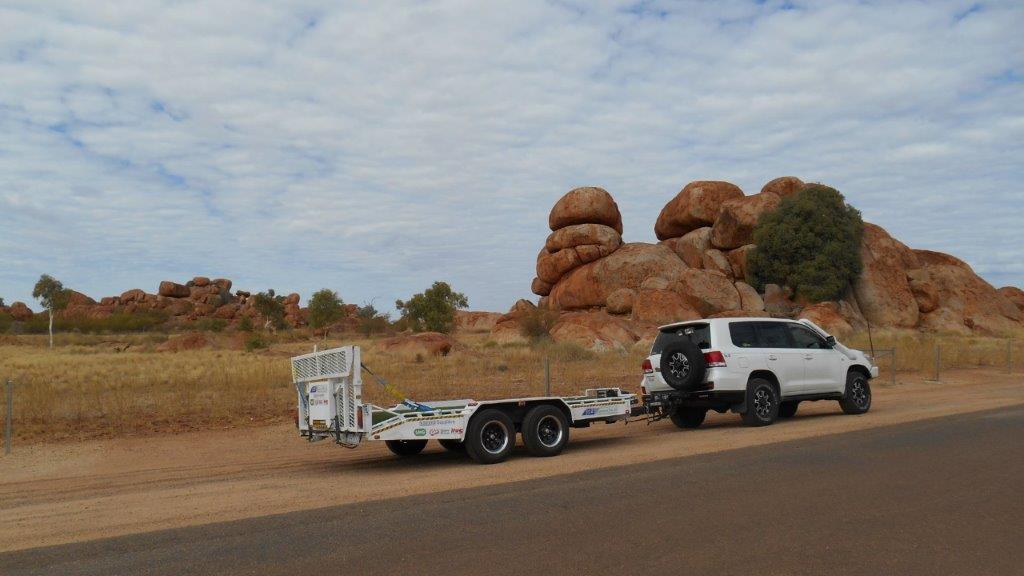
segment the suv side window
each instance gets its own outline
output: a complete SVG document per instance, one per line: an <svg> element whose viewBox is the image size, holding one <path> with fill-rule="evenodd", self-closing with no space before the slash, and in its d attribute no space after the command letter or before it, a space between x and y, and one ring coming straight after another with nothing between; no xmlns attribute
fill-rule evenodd
<svg viewBox="0 0 1024 576"><path fill-rule="evenodd" d="M794 342L794 347L804 349L827 349L829 347L824 339L806 327L795 324L789 324L788 327Z"/></svg>
<svg viewBox="0 0 1024 576"><path fill-rule="evenodd" d="M758 342L760 348L791 348L792 345L787 328L787 324L782 322L757 322Z"/></svg>
<svg viewBox="0 0 1024 576"><path fill-rule="evenodd" d="M734 322L729 324L729 330L732 343L736 346L742 348L758 348L756 328L755 322Z"/></svg>

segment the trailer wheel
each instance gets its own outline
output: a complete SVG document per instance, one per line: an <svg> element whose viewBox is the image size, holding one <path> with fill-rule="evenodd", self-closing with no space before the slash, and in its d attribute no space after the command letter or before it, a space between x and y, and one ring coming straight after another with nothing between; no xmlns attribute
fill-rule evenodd
<svg viewBox="0 0 1024 576"><path fill-rule="evenodd" d="M515 444L515 427L510 417L503 411L496 409L486 409L475 414L469 423L464 442L468 454L480 464L491 464L504 461L511 453Z"/></svg>
<svg viewBox="0 0 1024 576"><path fill-rule="evenodd" d="M398 456L405 457L417 455L426 447L427 440L387 440L385 443L391 452Z"/></svg>
<svg viewBox="0 0 1024 576"><path fill-rule="evenodd" d="M569 439L569 423L564 413L555 406L547 405L538 405L530 410L525 417L522 426L522 432L524 443L531 455L541 457L556 456L562 452Z"/></svg>
<svg viewBox="0 0 1024 576"><path fill-rule="evenodd" d="M438 441L440 445L448 451L455 452L464 453L466 450L465 443L461 441L452 439L443 439Z"/></svg>

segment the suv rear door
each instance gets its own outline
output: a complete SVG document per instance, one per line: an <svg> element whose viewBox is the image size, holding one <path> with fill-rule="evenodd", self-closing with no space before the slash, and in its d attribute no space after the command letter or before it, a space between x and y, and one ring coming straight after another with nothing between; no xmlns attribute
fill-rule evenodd
<svg viewBox="0 0 1024 576"><path fill-rule="evenodd" d="M779 381L781 395L786 396L803 393L805 386L805 363L801 351L794 349L791 337L787 328L788 322L776 322L760 321L756 323L759 349L765 355L766 365L776 376Z"/></svg>
<svg viewBox="0 0 1024 576"><path fill-rule="evenodd" d="M808 393L840 391L845 388L845 375L846 365L843 361L845 357L828 345L825 339L809 328L797 323L787 325L796 348L800 349L805 365L805 386Z"/></svg>

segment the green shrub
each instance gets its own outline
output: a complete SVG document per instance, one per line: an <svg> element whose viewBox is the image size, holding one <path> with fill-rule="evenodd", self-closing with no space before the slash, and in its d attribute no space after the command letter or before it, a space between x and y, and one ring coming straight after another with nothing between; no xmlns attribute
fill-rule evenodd
<svg viewBox="0 0 1024 576"><path fill-rule="evenodd" d="M541 307L536 307L522 314L519 319L521 334L530 341L536 343L550 338L550 332L552 328L557 321L559 315L557 311Z"/></svg>
<svg viewBox="0 0 1024 576"><path fill-rule="evenodd" d="M430 331L445 333L449 333L454 330L456 321L456 310L468 307L468 300L465 295L454 291L446 282L434 282L432 286L422 293L415 295L407 301L396 300L396 307L407 321L415 332Z"/></svg>
<svg viewBox="0 0 1024 576"><path fill-rule="evenodd" d="M200 331L206 331L218 333L223 331L227 327L228 323L226 320L217 318L201 318L195 324L195 328Z"/></svg>
<svg viewBox="0 0 1024 576"><path fill-rule="evenodd" d="M245 340L245 351L251 352L257 349L262 349L267 347L268 345L262 334L259 332L252 332Z"/></svg>
<svg viewBox="0 0 1024 576"><path fill-rule="evenodd" d="M150 310L131 313L115 313L105 318L73 317L60 319L55 321L55 330L62 332L97 333L121 333L154 331L163 328L169 318L169 314L162 311ZM45 315L40 314L30 322L33 326L25 330L45 332L45 326L35 327L34 323L44 324L40 319L45 320Z"/></svg>
<svg viewBox="0 0 1024 576"><path fill-rule="evenodd" d="M336 292L325 288L314 293L310 299L308 305L308 322L310 327L317 329L326 327L336 322L345 316L344 304L342 300Z"/></svg>
<svg viewBox="0 0 1024 576"><path fill-rule="evenodd" d="M252 332L254 328L253 323L251 317L247 316L243 316L239 322L237 326L237 330L244 332Z"/></svg>
<svg viewBox="0 0 1024 576"><path fill-rule="evenodd" d="M769 283L791 286L799 297L814 302L839 299L844 295L861 271L860 246L863 229L863 223L860 212L846 203L844 197L835 189L819 184L810 184L792 196L785 198L777 210L763 214L754 230L755 249L750 253L748 263L748 281L760 291Z"/></svg>
<svg viewBox="0 0 1024 576"><path fill-rule="evenodd" d="M277 295L273 289L270 289L265 292L260 292L253 296L253 306L256 310L265 320L269 320L274 327L278 329L282 329L286 327L286 323L284 319L284 296Z"/></svg>

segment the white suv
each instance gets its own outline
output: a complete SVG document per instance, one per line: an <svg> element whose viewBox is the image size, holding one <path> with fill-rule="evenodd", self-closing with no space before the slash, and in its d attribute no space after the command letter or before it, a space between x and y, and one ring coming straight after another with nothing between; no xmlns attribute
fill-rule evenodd
<svg viewBox="0 0 1024 576"><path fill-rule="evenodd" d="M869 411L871 404L870 379L878 376L878 368L867 354L845 347L808 320L797 321L763 318L722 318L677 323L661 327L648 358L643 363L642 397L648 413L655 418L668 417L680 428L700 427L709 409L722 413L730 410L739 413L747 425L758 426L771 424L779 417L793 417L801 400L837 400L845 414L859 414Z"/></svg>

